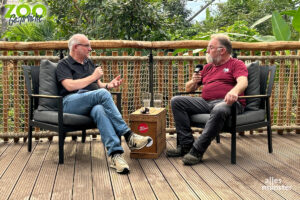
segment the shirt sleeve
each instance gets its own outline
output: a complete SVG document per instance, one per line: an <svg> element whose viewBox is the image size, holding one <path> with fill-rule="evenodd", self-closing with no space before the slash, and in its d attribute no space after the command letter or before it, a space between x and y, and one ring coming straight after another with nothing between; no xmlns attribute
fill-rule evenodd
<svg viewBox="0 0 300 200"><path fill-rule="evenodd" d="M237 60L234 65L233 76L236 79L241 76L245 76L248 77L248 71L246 66L243 61L239 60Z"/></svg>
<svg viewBox="0 0 300 200"><path fill-rule="evenodd" d="M59 61L56 72L58 82L60 82L65 79L73 79L72 73L70 68L66 62L65 61L61 61L60 63Z"/></svg>

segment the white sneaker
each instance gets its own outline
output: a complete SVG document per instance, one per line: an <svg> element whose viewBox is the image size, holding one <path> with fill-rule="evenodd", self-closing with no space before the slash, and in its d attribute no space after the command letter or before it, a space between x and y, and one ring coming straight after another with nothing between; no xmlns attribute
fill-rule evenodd
<svg viewBox="0 0 300 200"><path fill-rule="evenodd" d="M151 137L147 136L143 136L133 133L132 133L128 142L127 143L127 144L131 151L132 150L136 150L141 149L147 145L147 146L151 144L153 142Z"/></svg>
<svg viewBox="0 0 300 200"><path fill-rule="evenodd" d="M116 169L116 172L121 174L125 174L129 173L129 167L127 163L121 154L116 154L112 157L111 158L111 162L110 167Z"/></svg>

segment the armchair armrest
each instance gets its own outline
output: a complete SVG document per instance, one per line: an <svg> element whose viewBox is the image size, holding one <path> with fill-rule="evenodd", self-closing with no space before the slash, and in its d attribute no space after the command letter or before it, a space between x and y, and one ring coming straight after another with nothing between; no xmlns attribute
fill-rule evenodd
<svg viewBox="0 0 300 200"><path fill-rule="evenodd" d="M201 94L202 92L203 91L199 91L195 92L177 92L176 91L175 96L186 94Z"/></svg>
<svg viewBox="0 0 300 200"><path fill-rule="evenodd" d="M250 95L246 96L239 96L238 99L244 99L259 98L267 98L270 96L266 95Z"/></svg>
<svg viewBox="0 0 300 200"><path fill-rule="evenodd" d="M32 95L29 95L29 97L40 98L48 98L52 99L51 98L55 99L59 99L62 98L60 99L64 98L61 96L49 95L35 94L30 94Z"/></svg>

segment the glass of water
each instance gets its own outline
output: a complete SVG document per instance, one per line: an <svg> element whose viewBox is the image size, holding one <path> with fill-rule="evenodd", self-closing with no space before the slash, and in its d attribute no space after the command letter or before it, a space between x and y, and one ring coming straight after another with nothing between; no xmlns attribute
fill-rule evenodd
<svg viewBox="0 0 300 200"><path fill-rule="evenodd" d="M161 108L162 106L163 99L163 95L160 93L155 93L154 96L154 107L157 108Z"/></svg>
<svg viewBox="0 0 300 200"><path fill-rule="evenodd" d="M142 97L143 107L145 107L149 108L150 106L151 97L151 93L145 92L142 94Z"/></svg>

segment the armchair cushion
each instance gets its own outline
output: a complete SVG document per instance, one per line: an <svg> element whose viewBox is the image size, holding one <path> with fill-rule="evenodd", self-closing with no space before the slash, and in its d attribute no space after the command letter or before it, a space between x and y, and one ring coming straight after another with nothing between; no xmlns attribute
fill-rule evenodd
<svg viewBox="0 0 300 200"><path fill-rule="evenodd" d="M86 127L90 127L88 128L95 126L94 122L93 121L89 116L66 113L63 113L63 119L64 125L69 126L79 126L83 128ZM56 111L43 111L35 110L34 113L34 120L47 123L54 124L58 125L58 112Z"/></svg>
<svg viewBox="0 0 300 200"><path fill-rule="evenodd" d="M57 63L54 63L48 60L42 60L41 63L40 67L39 82L39 94L48 95L58 95L57 81L56 77L56 73ZM40 97L39 102L38 110L57 110L57 100L55 99L49 99L41 98Z"/></svg>
<svg viewBox="0 0 300 200"><path fill-rule="evenodd" d="M246 90L245 91L245 95L259 95L260 93L260 67L258 62L254 62L247 66L248 72L248 86ZM253 98L251 99L246 99L246 105L245 110L253 110L251 111L259 110L260 102L260 98Z"/></svg>
<svg viewBox="0 0 300 200"><path fill-rule="evenodd" d="M265 120L265 111L264 109L260 109L256 111L246 111L241 114L237 115L237 120L236 125L240 125L249 124L257 122L260 122ZM192 124L197 124L195 125L201 124L205 125L208 120L210 116L210 114L196 114L191 116L191 120ZM225 125L226 127L230 127L231 121L229 118L225 123L226 123Z"/></svg>

